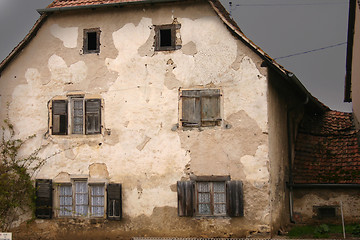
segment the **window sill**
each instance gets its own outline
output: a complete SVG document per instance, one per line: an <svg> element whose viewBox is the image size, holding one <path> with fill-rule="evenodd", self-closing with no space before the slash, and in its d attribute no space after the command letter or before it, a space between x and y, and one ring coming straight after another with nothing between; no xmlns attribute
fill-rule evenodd
<svg viewBox="0 0 360 240"><path fill-rule="evenodd" d="M196 216L192 218L196 220L211 219L231 219L231 217L227 216Z"/></svg>

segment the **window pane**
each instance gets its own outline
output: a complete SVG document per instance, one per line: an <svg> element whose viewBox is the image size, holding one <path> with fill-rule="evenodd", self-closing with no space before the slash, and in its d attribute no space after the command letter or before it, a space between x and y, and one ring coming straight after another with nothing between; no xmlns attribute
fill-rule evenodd
<svg viewBox="0 0 360 240"><path fill-rule="evenodd" d="M88 206L86 205L78 205L80 206L76 206L75 211L76 211L76 215L79 216L87 216L88 210Z"/></svg>
<svg viewBox="0 0 360 240"><path fill-rule="evenodd" d="M214 209L214 214L218 215L221 214L221 215L226 214L226 205L224 204L215 204Z"/></svg>
<svg viewBox="0 0 360 240"><path fill-rule="evenodd" d="M215 182L213 183L214 187L214 192L225 192L225 183L223 182Z"/></svg>
<svg viewBox="0 0 360 240"><path fill-rule="evenodd" d="M79 182L75 182L75 189L76 193L85 193L89 192L87 190L87 182L77 181Z"/></svg>
<svg viewBox="0 0 360 240"><path fill-rule="evenodd" d="M201 192L210 192L210 183L206 182L199 182L198 185L198 191Z"/></svg>
<svg viewBox="0 0 360 240"><path fill-rule="evenodd" d="M211 214L210 205L211 204L199 204L199 213L201 214L205 214L209 215Z"/></svg>
<svg viewBox="0 0 360 240"><path fill-rule="evenodd" d="M101 217L104 216L104 207L93 207L91 209L92 213L92 217L93 216Z"/></svg>
<svg viewBox="0 0 360 240"><path fill-rule="evenodd" d="M226 198L225 193L214 193L214 203L224 203L226 202Z"/></svg>
<svg viewBox="0 0 360 240"><path fill-rule="evenodd" d="M199 193L199 203L210 203L211 199L210 201L210 193Z"/></svg>

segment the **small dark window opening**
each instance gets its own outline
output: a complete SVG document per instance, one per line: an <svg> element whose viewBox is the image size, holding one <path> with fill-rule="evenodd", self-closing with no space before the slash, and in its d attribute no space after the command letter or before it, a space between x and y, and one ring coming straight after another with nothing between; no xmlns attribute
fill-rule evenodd
<svg viewBox="0 0 360 240"><path fill-rule="evenodd" d="M91 29L84 29L83 36L83 53L87 54L88 53L99 53L100 51L100 32L101 32L99 28L93 28Z"/></svg>
<svg viewBox="0 0 360 240"><path fill-rule="evenodd" d="M336 217L336 211L335 207L319 207L318 210L318 216L320 219L331 218Z"/></svg>
<svg viewBox="0 0 360 240"><path fill-rule="evenodd" d="M161 29L160 32L160 47L165 47L172 46L172 38L171 29Z"/></svg>
<svg viewBox="0 0 360 240"><path fill-rule="evenodd" d="M88 50L97 50L97 33L95 32L89 32L87 33L88 43Z"/></svg>
<svg viewBox="0 0 360 240"><path fill-rule="evenodd" d="M181 48L181 45L175 45L177 44L177 40L176 33L178 29L180 29L181 25L179 24L169 24L165 25L156 25L155 28L155 51L167 51L176 50Z"/></svg>

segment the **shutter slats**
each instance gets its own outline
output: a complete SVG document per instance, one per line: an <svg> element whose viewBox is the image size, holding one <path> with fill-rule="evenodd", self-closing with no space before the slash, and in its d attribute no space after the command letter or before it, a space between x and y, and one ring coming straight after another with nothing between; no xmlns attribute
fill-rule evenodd
<svg viewBox="0 0 360 240"><path fill-rule="evenodd" d="M227 203L228 215L231 217L239 217L244 216L243 195L243 185L241 181L228 181L226 182L227 194Z"/></svg>
<svg viewBox="0 0 360 240"><path fill-rule="evenodd" d="M48 219L52 218L52 180L48 179L40 179L36 180L36 207L35 214L37 218L41 218Z"/></svg>
<svg viewBox="0 0 360 240"><path fill-rule="evenodd" d="M122 216L122 185L120 184L108 184L107 187L107 218L111 220L121 220Z"/></svg>
<svg viewBox="0 0 360 240"><path fill-rule="evenodd" d="M183 217L188 217L193 216L194 209L193 206L193 199L194 183L191 181L178 181L177 183L178 203L178 216Z"/></svg>

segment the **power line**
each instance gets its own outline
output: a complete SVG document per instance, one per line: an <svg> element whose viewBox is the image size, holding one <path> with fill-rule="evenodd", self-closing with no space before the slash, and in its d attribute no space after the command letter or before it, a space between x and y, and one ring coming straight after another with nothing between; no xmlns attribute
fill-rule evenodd
<svg viewBox="0 0 360 240"><path fill-rule="evenodd" d="M343 45L348 43L347 42L343 42L341 43L340 43L324 47L315 49L302 52L292 54L288 55L275 58L273 59L275 60L287 58L291 57L305 54L318 51L324 50L326 49L335 47Z"/></svg>
<svg viewBox="0 0 360 240"><path fill-rule="evenodd" d="M241 3L233 5L232 6L232 2L228 2L230 6L239 7L245 6L252 7L252 6L257 7L261 7L286 6L305 6L324 5L337 5L348 4L348 1L338 2L327 2L322 1L322 2L303 3Z"/></svg>

